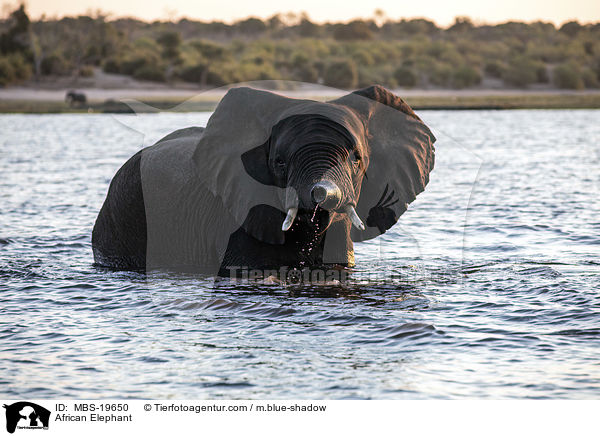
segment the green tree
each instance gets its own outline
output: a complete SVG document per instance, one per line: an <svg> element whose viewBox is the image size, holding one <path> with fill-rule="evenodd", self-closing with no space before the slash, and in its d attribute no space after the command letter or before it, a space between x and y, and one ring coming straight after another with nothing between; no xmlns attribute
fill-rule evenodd
<svg viewBox="0 0 600 436"><path fill-rule="evenodd" d="M506 69L506 65L502 62L495 60L487 62L484 68L485 73L495 78L501 78L505 73Z"/></svg>
<svg viewBox="0 0 600 436"><path fill-rule="evenodd" d="M440 62L435 62L432 68L428 71L428 75L429 81L433 84L441 87L445 87L449 86L452 78L453 72L453 68L449 64Z"/></svg>
<svg viewBox="0 0 600 436"><path fill-rule="evenodd" d="M324 74L324 83L328 86L350 89L356 87L358 76L357 69L355 63L348 59L341 59L343 60L332 61L327 67Z"/></svg>
<svg viewBox="0 0 600 436"><path fill-rule="evenodd" d="M3 87L12 83L16 80L16 74L13 66L8 57L2 56L4 57L0 57L0 87Z"/></svg>
<svg viewBox="0 0 600 436"><path fill-rule="evenodd" d="M141 80L145 80L159 82L166 82L165 70L155 65L144 65L136 70L133 76L136 79Z"/></svg>
<svg viewBox="0 0 600 436"><path fill-rule="evenodd" d="M373 38L373 32L369 26L365 21L360 20L356 20L346 24L340 24L336 25L333 35L336 40L344 41L361 40L369 40Z"/></svg>
<svg viewBox="0 0 600 436"><path fill-rule="evenodd" d="M180 71L179 76L181 79L187 82L196 83L204 87L207 83L208 73L208 65L202 62L195 65L185 67Z"/></svg>
<svg viewBox="0 0 600 436"><path fill-rule="evenodd" d="M554 68L553 73L554 81L555 85L559 88L568 89L584 89L584 83L582 78L576 66L568 63L564 63Z"/></svg>
<svg viewBox="0 0 600 436"><path fill-rule="evenodd" d="M503 78L505 82L511 85L524 88L530 85L544 80L545 69L544 71L540 70L543 64L534 61L524 56L518 56L510 60L508 67L503 74Z"/></svg>
<svg viewBox="0 0 600 436"><path fill-rule="evenodd" d="M596 88L600 87L600 81L599 81L597 76L593 70L589 68L584 68L581 72L581 76L583 81L586 88Z"/></svg>
<svg viewBox="0 0 600 436"><path fill-rule="evenodd" d="M221 60L225 57L226 53L226 49L223 45L207 40L196 40L191 42L191 44L196 50L204 59L214 61Z"/></svg>
<svg viewBox="0 0 600 436"><path fill-rule="evenodd" d="M158 74L159 67L155 65L148 66L143 69L143 75L149 80L160 81L171 80L174 72L174 66L181 62L180 46L182 41L181 36L178 31L168 31L163 33L157 38L157 42L162 48L162 57L166 60L167 64L166 71L163 71L163 75ZM163 77L166 78L161 80L162 76Z"/></svg>
<svg viewBox="0 0 600 436"><path fill-rule="evenodd" d="M479 84L481 81L481 74L477 70L472 67L467 65L463 65L455 70L453 73L451 81L453 87L460 89L470 87Z"/></svg>
<svg viewBox="0 0 600 436"><path fill-rule="evenodd" d="M319 26L312 22L306 17L303 17L301 21L298 26L298 32L301 37L315 37L320 34L320 30Z"/></svg>
<svg viewBox="0 0 600 436"><path fill-rule="evenodd" d="M574 37L582 30L582 26L576 21L571 21L564 23L559 30L561 32L565 34L570 37Z"/></svg>
<svg viewBox="0 0 600 436"><path fill-rule="evenodd" d="M417 85L417 76L412 69L407 67L403 66L395 70L394 77L398 86L402 87L411 88Z"/></svg>
<svg viewBox="0 0 600 436"><path fill-rule="evenodd" d="M61 54L56 52L49 55L44 56L40 63L39 70L36 74L45 75L67 75L71 67Z"/></svg>
<svg viewBox="0 0 600 436"><path fill-rule="evenodd" d="M27 52L30 45L30 20L25 10L25 6L21 3L20 7L11 13L8 20L9 25L8 30L0 35L0 53L6 54L18 52L24 53Z"/></svg>
<svg viewBox="0 0 600 436"><path fill-rule="evenodd" d="M180 55L180 51L181 37L179 32L173 31L169 31L161 34L157 39L158 44L162 47L162 55L167 59L173 61L177 60Z"/></svg>
<svg viewBox="0 0 600 436"><path fill-rule="evenodd" d="M22 53L12 53L8 55L0 57L0 86L4 86L23 81L29 79L31 75L31 65L24 57Z"/></svg>
<svg viewBox="0 0 600 436"><path fill-rule="evenodd" d="M465 33L471 31L474 27L473 23L469 17L461 16L456 16L454 22L448 29L449 32L460 33Z"/></svg>
<svg viewBox="0 0 600 436"><path fill-rule="evenodd" d="M259 19L254 17L250 17L250 18L240 21L235 24L235 27L242 33L250 35L256 35L265 32L267 29L267 25L263 21Z"/></svg>

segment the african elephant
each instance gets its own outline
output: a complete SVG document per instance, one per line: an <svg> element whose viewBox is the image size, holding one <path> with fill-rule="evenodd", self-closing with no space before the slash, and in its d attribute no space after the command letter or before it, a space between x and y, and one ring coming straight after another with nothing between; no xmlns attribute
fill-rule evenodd
<svg viewBox="0 0 600 436"><path fill-rule="evenodd" d="M294 99L269 92L246 87L232 88L222 99L205 128L193 127L176 131L137 153L121 167L113 179L92 233L93 252L96 264L122 269L180 268L208 274L227 274L232 267L268 268L334 265L352 266L354 262L353 241L362 241L378 236L394 225L407 207L425 187L434 164L434 135L403 100L380 86L372 86L328 102Z"/></svg>
<svg viewBox="0 0 600 436"><path fill-rule="evenodd" d="M72 106L79 105L85 105L87 102L87 98L85 94L81 92L73 91L75 90L71 90L66 93L65 98L65 102Z"/></svg>

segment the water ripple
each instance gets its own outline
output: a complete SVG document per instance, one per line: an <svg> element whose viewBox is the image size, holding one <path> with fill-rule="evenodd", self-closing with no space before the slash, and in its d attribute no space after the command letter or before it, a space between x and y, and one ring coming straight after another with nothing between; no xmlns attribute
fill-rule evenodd
<svg viewBox="0 0 600 436"><path fill-rule="evenodd" d="M121 164L142 147L142 136L105 115L0 115L3 138L0 266L0 394L7 397L127 399L178 397L192 399L286 398L301 399L549 398L594 399L600 395L597 365L600 347L600 263L598 256L600 204L597 199L598 144L600 140L600 110L573 111L432 111L421 114L429 125L439 129L435 169L428 186L394 227L377 239L355 244L356 265L349 282L338 286L290 286L240 282L160 272L145 274L113 271L93 265L89 236L110 180ZM205 123L209 113L139 115L135 121L145 129L146 144L177 128ZM582 139L574 146L572 130L559 127L577 125Z"/></svg>

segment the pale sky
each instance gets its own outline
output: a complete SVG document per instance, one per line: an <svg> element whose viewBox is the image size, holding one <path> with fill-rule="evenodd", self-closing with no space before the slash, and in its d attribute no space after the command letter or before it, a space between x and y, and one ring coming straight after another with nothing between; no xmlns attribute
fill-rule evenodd
<svg viewBox="0 0 600 436"><path fill-rule="evenodd" d="M375 9L381 9L392 19L419 17L424 17L444 26L452 23L455 16L470 16L475 22L497 23L509 20L530 21L543 20L559 24L572 19L576 19L581 22L600 22L600 0L497 0L493 1L479 0L338 0L331 1L317 0L245 0L106 0L26 0L27 9L33 18L37 18L41 15L52 16L76 15L99 9L113 17L132 16L147 20L185 17L208 21L216 19L228 22L249 16L265 18L279 12L307 12L311 19L318 22L331 21L344 21L358 17L371 18ZM9 3L17 3L13 0Z"/></svg>

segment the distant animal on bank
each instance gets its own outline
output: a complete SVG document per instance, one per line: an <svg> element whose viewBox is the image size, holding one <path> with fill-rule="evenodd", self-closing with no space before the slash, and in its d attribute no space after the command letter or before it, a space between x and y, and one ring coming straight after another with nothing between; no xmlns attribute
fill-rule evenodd
<svg viewBox="0 0 600 436"><path fill-rule="evenodd" d="M380 86L371 86L328 102L288 98L271 92L246 87L232 88L222 99L205 128L192 127L176 131L137 153L124 164L114 176L92 232L93 255L97 264L119 269L181 268L209 274L227 274L230 268L268 268L314 266L354 266L353 241L364 241L380 235L394 225L417 195L424 190L434 165L434 137L429 129L402 99Z"/></svg>
<svg viewBox="0 0 600 436"><path fill-rule="evenodd" d="M65 100L65 102L69 104L71 106L79 106L83 105L87 103L87 98L85 94L83 93L72 90L71 90L66 93Z"/></svg>

